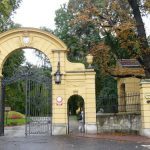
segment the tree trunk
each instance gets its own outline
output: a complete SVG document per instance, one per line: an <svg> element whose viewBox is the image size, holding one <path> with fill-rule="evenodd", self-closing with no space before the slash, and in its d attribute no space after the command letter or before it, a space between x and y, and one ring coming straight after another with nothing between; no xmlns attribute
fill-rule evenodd
<svg viewBox="0 0 150 150"><path fill-rule="evenodd" d="M150 78L150 53L146 54L142 56L143 57L143 61L144 67L146 78Z"/></svg>
<svg viewBox="0 0 150 150"><path fill-rule="evenodd" d="M146 37L146 33L145 30L144 25L141 14L138 3L138 0L128 0L128 2L130 5L133 11L134 18L136 22L137 32L138 32L138 36L140 40L141 47L140 47L141 49L142 59L140 59L142 63L144 66L146 77L150 78L150 52L148 51L149 45L148 47L148 42Z"/></svg>

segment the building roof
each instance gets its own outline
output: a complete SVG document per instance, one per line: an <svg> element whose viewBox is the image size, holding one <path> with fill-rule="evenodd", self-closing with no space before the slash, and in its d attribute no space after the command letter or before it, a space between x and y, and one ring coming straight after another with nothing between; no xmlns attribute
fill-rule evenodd
<svg viewBox="0 0 150 150"><path fill-rule="evenodd" d="M141 68L142 67L140 63L135 59L119 59L118 62L120 66L130 68Z"/></svg>
<svg viewBox="0 0 150 150"><path fill-rule="evenodd" d="M135 59L119 59L116 67L114 68L112 68L108 71L110 71L112 76L120 78L130 77L134 77L132 76L136 77L141 78L145 76L145 71L140 63Z"/></svg>

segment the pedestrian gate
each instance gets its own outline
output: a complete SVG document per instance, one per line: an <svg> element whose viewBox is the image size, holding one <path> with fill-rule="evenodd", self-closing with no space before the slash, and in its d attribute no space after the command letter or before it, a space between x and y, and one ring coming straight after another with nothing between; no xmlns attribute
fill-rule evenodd
<svg viewBox="0 0 150 150"><path fill-rule="evenodd" d="M3 79L2 84L3 94L3 98L4 100L7 95L6 90L7 86L9 86L12 84L16 85L16 89L20 84L23 88L23 90L25 101L25 118L26 122L25 127L25 135L50 135L51 133L51 94L51 81L50 74L48 78L44 72L44 71L31 69L24 68L14 73L16 74L12 77Z"/></svg>

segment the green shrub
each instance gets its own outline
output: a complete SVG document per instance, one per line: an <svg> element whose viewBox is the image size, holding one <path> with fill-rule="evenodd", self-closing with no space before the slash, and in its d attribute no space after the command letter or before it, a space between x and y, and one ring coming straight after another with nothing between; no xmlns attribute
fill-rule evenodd
<svg viewBox="0 0 150 150"><path fill-rule="evenodd" d="M8 114L5 113L5 117L7 115L7 118L10 119L21 119L26 117L22 114L18 112L14 111L9 111Z"/></svg>
<svg viewBox="0 0 150 150"><path fill-rule="evenodd" d="M13 121L9 123L9 126L17 126L19 124L17 122Z"/></svg>
<svg viewBox="0 0 150 150"><path fill-rule="evenodd" d="M26 123L26 122L25 118L21 118L23 119L7 119L7 124L6 122L6 118L5 121L5 126L13 126L22 125Z"/></svg>

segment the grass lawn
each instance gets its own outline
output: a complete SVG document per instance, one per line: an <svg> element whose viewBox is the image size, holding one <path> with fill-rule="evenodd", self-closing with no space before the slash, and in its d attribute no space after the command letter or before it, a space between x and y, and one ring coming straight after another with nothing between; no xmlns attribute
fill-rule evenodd
<svg viewBox="0 0 150 150"><path fill-rule="evenodd" d="M25 118L20 118L22 119L7 119L7 125L6 122L6 118L5 121L5 126L14 126L21 125L25 124L25 120L26 122Z"/></svg>
<svg viewBox="0 0 150 150"><path fill-rule="evenodd" d="M15 111L8 111L10 112L5 112L5 121L4 119L5 123L4 121L5 126L14 126L21 125L25 124L26 120L25 119L25 115ZM7 117L7 122L6 120Z"/></svg>
<svg viewBox="0 0 150 150"><path fill-rule="evenodd" d="M77 116L76 115L72 115L68 117L70 118L68 119L73 120L77 120Z"/></svg>

